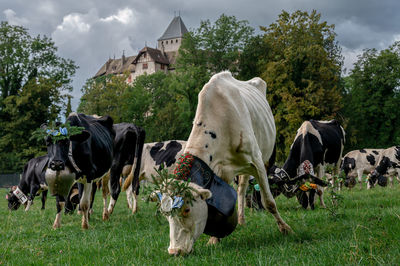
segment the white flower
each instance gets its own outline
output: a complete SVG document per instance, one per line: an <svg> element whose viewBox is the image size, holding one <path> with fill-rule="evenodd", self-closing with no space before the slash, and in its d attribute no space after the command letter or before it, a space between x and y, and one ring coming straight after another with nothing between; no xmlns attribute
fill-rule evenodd
<svg viewBox="0 0 400 266"><path fill-rule="evenodd" d="M160 203L160 208L162 212L167 213L171 211L172 209L173 200L169 195L164 193L162 196L162 199Z"/></svg>

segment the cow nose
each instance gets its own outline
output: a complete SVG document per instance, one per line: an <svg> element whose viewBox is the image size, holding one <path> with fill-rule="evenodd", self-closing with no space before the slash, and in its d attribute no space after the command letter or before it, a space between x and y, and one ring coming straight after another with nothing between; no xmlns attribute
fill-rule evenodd
<svg viewBox="0 0 400 266"><path fill-rule="evenodd" d="M57 160L53 160L50 164L50 168L55 171L59 171L64 170L64 168L65 166L63 161Z"/></svg>
<svg viewBox="0 0 400 266"><path fill-rule="evenodd" d="M172 255L174 256L178 256L182 254L183 254L181 250L179 249L168 249L168 253L172 256Z"/></svg>

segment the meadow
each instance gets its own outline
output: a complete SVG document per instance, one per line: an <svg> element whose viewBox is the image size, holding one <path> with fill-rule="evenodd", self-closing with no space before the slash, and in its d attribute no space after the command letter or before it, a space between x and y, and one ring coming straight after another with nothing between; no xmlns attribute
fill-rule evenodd
<svg viewBox="0 0 400 266"><path fill-rule="evenodd" d="M295 233L288 235L281 235L272 216L268 213L246 208L246 226L240 226L230 235L215 246L207 246L208 236L202 235L195 244L193 253L185 257L173 257L168 255L169 229L166 219L155 217L155 204L139 201L139 212L133 216L127 208L125 193L121 194L114 213L109 221L104 222L101 218L102 207L101 194L97 193L94 210L90 222L90 229L85 231L80 228L81 217L77 215L63 215L61 229L52 230L56 210L54 197L49 197L46 204L46 210L40 210L40 198L36 199L30 211L26 213L21 209L11 212L7 209L7 203L4 197L6 190L0 189L0 265L161 265L327 265L339 265L372 264L399 265L400 258L400 185L396 185L392 188L376 188L369 190L356 188L350 191L346 189L339 193L344 199L333 212L319 208L319 202L315 211L301 209L295 198L290 199L280 196L276 199L281 216L292 228ZM330 206L330 197L326 192L325 202Z"/></svg>

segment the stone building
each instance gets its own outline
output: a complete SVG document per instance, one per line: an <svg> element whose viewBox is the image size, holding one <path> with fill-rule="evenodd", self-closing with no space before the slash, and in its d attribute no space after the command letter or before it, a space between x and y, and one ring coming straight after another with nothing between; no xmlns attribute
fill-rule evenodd
<svg viewBox="0 0 400 266"><path fill-rule="evenodd" d="M180 16L175 16L163 34L158 40L157 48L153 48L146 46L140 50L138 54L133 56L125 56L124 53L120 59L108 59L107 61L94 76L93 78L111 74L115 74L116 75L124 73L127 71L130 73L127 82L131 83L136 77L145 73L150 74L154 73L157 71L163 71L166 73L174 70L174 65L184 34L188 32L188 31Z"/></svg>

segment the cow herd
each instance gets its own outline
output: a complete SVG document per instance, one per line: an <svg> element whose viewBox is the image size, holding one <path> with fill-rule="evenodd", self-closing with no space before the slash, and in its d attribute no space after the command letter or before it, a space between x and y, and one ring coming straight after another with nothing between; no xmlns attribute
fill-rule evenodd
<svg viewBox="0 0 400 266"><path fill-rule="evenodd" d="M192 251L197 238L204 233L211 237L209 243L214 244L234 230L237 224L245 224L244 210L246 193L250 178L254 178L263 207L273 215L280 231L285 234L291 232L291 228L279 214L274 198L281 194L290 197L296 196L302 207L315 209L314 200L318 194L321 207L325 207L323 193L328 183L324 178L327 165L331 165L333 181L344 172L344 185L350 188L355 186L357 181L361 183L363 175L368 174L368 188L377 184L384 186L387 182L387 175L392 182L394 175L400 174L400 146L386 149L363 149L349 152L342 158L345 141L345 132L337 121L305 121L298 130L287 159L281 168L275 165L276 143L276 129L273 115L266 98L266 83L258 77L245 82L234 79L230 72L222 72L213 76L198 94L198 104L191 132L187 141L176 140L152 143L145 143L145 130L129 123L114 124L110 116L102 117L71 113L65 122L70 126L81 130L71 135L67 128L49 129L43 124L42 130L49 133L45 136L47 155L32 159L25 166L19 185L14 187L7 195L9 209L17 209L22 203L28 211L35 196L43 190L43 209L47 188L56 197L57 212L53 228L60 228L62 210L72 212L77 205L82 217L82 228L87 229L89 225L89 218L97 183L102 183L103 197L103 219L107 221L112 213L121 190L120 178L125 179L122 189L126 191L129 208L136 212L140 181L153 182L153 178L157 178L157 171L163 167L176 178L175 183L163 182L153 194L162 213L168 221L170 230L170 241L168 252L173 255L186 254ZM178 184L186 184L191 197L176 188L183 188ZM238 181L237 193L231 185L236 176ZM108 195L110 200L107 207Z"/></svg>

